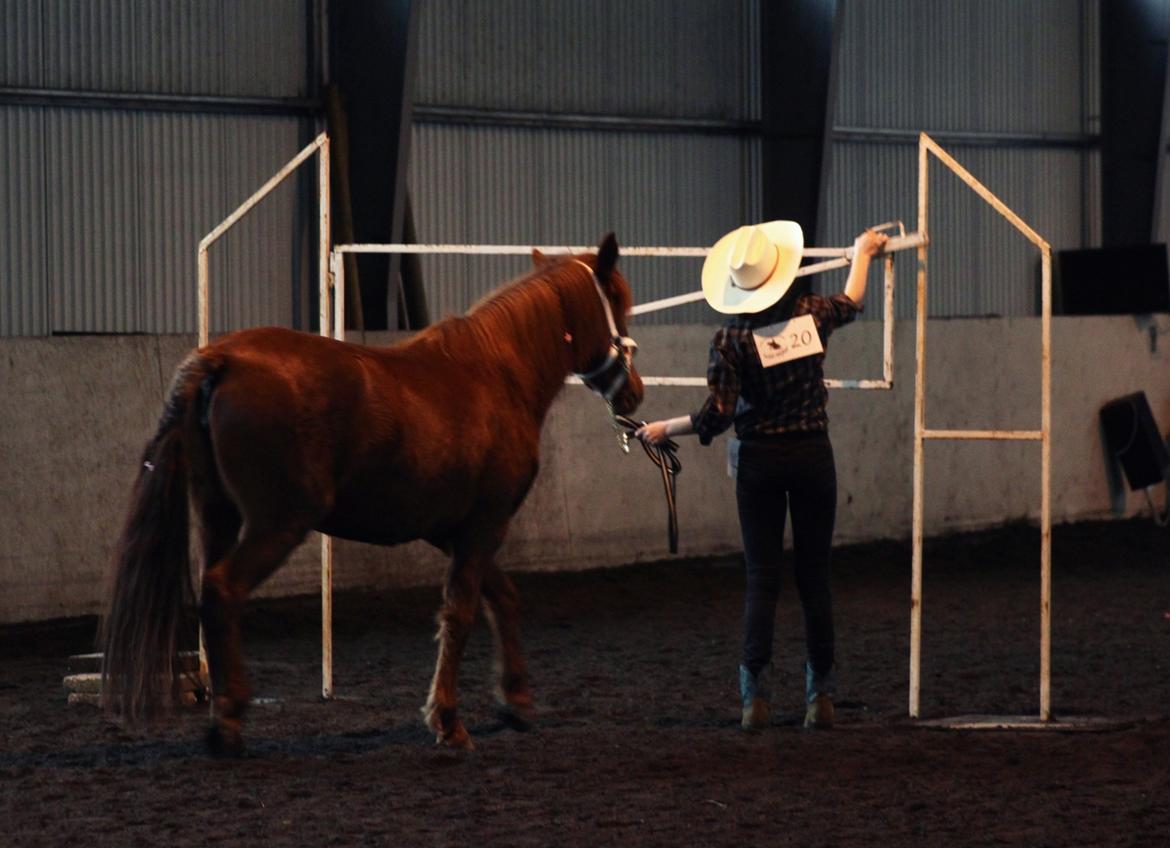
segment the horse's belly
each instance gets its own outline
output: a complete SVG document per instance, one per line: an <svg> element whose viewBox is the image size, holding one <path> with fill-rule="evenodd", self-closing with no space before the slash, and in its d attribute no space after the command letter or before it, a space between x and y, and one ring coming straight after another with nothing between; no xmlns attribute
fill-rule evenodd
<svg viewBox="0 0 1170 848"><path fill-rule="evenodd" d="M351 521L330 519L325 521L316 529L323 533L336 538L376 545L387 546L406 543L424 537L420 534L399 532L393 527L374 527L356 524Z"/></svg>
<svg viewBox="0 0 1170 848"><path fill-rule="evenodd" d="M392 487L365 485L344 490L337 494L332 512L321 522L318 529L327 534L351 540L380 545L400 544L420 539L443 539L474 510L467 492L449 487L437 487L425 481L402 482Z"/></svg>

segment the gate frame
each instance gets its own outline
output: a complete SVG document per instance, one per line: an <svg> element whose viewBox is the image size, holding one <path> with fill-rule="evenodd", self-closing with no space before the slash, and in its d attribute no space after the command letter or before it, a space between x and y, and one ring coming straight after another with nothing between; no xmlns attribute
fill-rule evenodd
<svg viewBox="0 0 1170 848"><path fill-rule="evenodd" d="M1028 440L1041 442L1041 555L1040 726L1051 725L1050 682L1051 518L1050 478L1051 466L1051 245L923 131L919 137L918 232L892 238L885 254L885 297L882 380L825 380L829 388L892 389L894 251L916 247L918 255L916 319L916 367L915 386L909 715L919 718L924 504L924 445L926 440ZM944 430L927 428L925 418L925 352L928 221L928 163L932 154L1040 250L1042 266L1041 428L1037 430ZM319 254L318 259L319 331L322 336L345 340L344 253L395 253L530 254L532 246L476 245L347 244L330 247L329 138L324 131L198 243L198 277L199 347L209 342L209 247L311 156L318 153ZM332 674L332 538L321 534L322 649L322 697L328 700L334 696ZM829 257L823 261L801 267L798 276L845 266L849 261L849 248L805 248L804 257ZM940 726L976 729L1035 726L1035 719L977 717L939 722ZM706 257L709 248L624 248L624 255ZM635 306L631 314L640 314L702 299L700 291ZM705 385L705 378L643 377L645 385ZM548 255L589 251L591 247L540 247ZM206 674L206 658L200 631L200 666Z"/></svg>
<svg viewBox="0 0 1170 848"><path fill-rule="evenodd" d="M916 321L916 377L915 381L911 612L910 633L909 716L919 718L920 692L923 541L924 537L924 445L926 440L1024 440L1041 442L1040 667L1038 719L1027 717L966 716L923 723L958 729L1005 729L1053 726L1050 697L1051 559L1051 248L1047 241L941 147L923 131L919 136L918 230L928 234L928 167L931 154L1037 247L1041 255L1041 426L1039 430L957 430L927 429L925 415L925 343L927 312L927 257L925 243L918 250Z"/></svg>

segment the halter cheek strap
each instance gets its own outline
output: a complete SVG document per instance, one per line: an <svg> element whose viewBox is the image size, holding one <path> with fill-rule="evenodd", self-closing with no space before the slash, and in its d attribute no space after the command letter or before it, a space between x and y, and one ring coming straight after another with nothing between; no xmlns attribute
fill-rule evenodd
<svg viewBox="0 0 1170 848"><path fill-rule="evenodd" d="M576 373L583 383L610 403L627 381L632 365L632 358L638 347L636 342L631 337L621 335L617 328L610 303L593 269L585 263L577 259L571 259L588 271L602 304L610 332L610 345L605 359L599 366L584 373ZM619 361L623 367L604 387L596 380L611 369Z"/></svg>

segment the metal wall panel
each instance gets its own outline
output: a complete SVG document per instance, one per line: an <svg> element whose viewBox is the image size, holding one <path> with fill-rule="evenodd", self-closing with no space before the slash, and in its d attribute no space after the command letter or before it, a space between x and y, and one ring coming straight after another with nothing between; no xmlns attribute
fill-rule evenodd
<svg viewBox="0 0 1170 848"><path fill-rule="evenodd" d="M42 237L9 233L25 246L7 264L39 262L43 255L51 303L49 328L30 323L38 303L35 289L23 292L28 304L14 306L11 312L25 317L6 321L5 334L95 332L193 332L196 324L196 249L199 239L298 151L300 130L295 119L271 119L47 110L45 138L46 225ZM212 324L214 333L259 324L290 324L297 252L304 234L297 208L295 177L280 187L212 248ZM26 192L34 198L41 193L35 188Z"/></svg>
<svg viewBox="0 0 1170 848"><path fill-rule="evenodd" d="M911 0L877 0L843 4L834 144L826 199L827 240L846 245L863 226L901 217L910 231L917 226L917 142L885 144L849 140L852 130L936 134L945 148L1058 249L1091 246L1100 240L1099 154L1086 141L1099 128L1098 7L1096 0L941 0L928 6ZM935 317L1038 314L1038 256L1023 237L932 158L930 190L930 314ZM901 259L897 316L913 317L913 257ZM946 132L983 137L982 147L945 139ZM828 289L839 283L825 279L818 282Z"/></svg>
<svg viewBox="0 0 1170 848"><path fill-rule="evenodd" d="M743 119L758 118L755 34L758 0L712 3L702 0L606 0L584 3L574 0L499 0L489 3L472 0L431 0L420 5L416 103L469 106L478 108L622 115Z"/></svg>
<svg viewBox="0 0 1170 848"><path fill-rule="evenodd" d="M134 36L136 40L135 85L138 90L153 93L180 94L227 94L229 89L224 80L234 72L226 59L222 0L211 2L204 0L172 0L163 4L152 0L138 0L140 18ZM275 15L272 24L279 29L283 23Z"/></svg>
<svg viewBox="0 0 1170 848"><path fill-rule="evenodd" d="M15 87L39 87L43 85L42 70L38 55L43 33L43 13L41 0L4 0L0 5L0 85Z"/></svg>
<svg viewBox="0 0 1170 848"><path fill-rule="evenodd" d="M51 302L51 332L134 332L142 329L138 288L138 177L135 161L137 148L132 115L118 112L48 109L45 115L45 150L47 225L44 235Z"/></svg>
<svg viewBox="0 0 1170 848"><path fill-rule="evenodd" d="M758 0L714 4L700 0L607 0L587 4L566 0L504 0L493 4L439 0L420 6L416 106L439 105L493 111L736 121L759 119ZM609 230L625 245L704 245L759 213L759 141L751 135L709 135L683 130L666 133L416 123L413 134L410 187L419 241L591 245ZM431 317L461 313L487 291L531 267L525 258L423 257L422 264ZM621 262L639 303L697 289L700 260L625 257ZM695 304L641 317L640 323L707 322L713 317L703 304Z"/></svg>
<svg viewBox="0 0 1170 848"><path fill-rule="evenodd" d="M868 0L842 4L838 99L835 123L840 126L1010 133L1078 134L1086 128L1086 77L1094 80L1098 71L1084 39L1086 20L1095 20L1095 3L1086 5L1085 0L940 0L926 4L918 0Z"/></svg>
<svg viewBox="0 0 1170 848"><path fill-rule="evenodd" d="M421 125L414 128L410 182L418 239L422 242L593 245L608 231L615 232L621 245L706 245L757 212L758 143L725 136L652 134ZM423 257L423 274L432 318L461 313L487 291L531 267L527 258L455 257ZM626 257L621 264L634 289L635 301L642 302L698 289L699 260ZM698 303L639 318L640 323L675 323L710 320L709 309Z"/></svg>
<svg viewBox="0 0 1170 848"><path fill-rule="evenodd" d="M931 157L929 183L929 265L928 308L930 317L991 316L1022 316L1039 314L1039 251L938 161ZM1087 203L1082 176L1084 153L1067 149L951 147L947 150L1055 247L1080 245L1082 234L1081 211ZM863 227L900 217L909 232L917 228L917 146L838 143L833 148L834 169L828 199L827 243L846 246ZM914 317L916 260L912 251L898 255L897 317ZM825 275L818 283L828 291L837 290L844 281ZM878 319L881 312L871 305L867 318ZM870 285L879 285L876 269Z"/></svg>
<svg viewBox="0 0 1170 848"><path fill-rule="evenodd" d="M5 0L3 44L12 55L3 64L4 77L0 84L84 91L295 97L306 93L307 0L102 0Z"/></svg>
<svg viewBox="0 0 1170 848"><path fill-rule="evenodd" d="M269 195L217 243L211 250L222 252L226 270L216 282L217 290L211 317L212 333L258 325L277 324L289 327L292 314L294 259L303 220L296 210L296 177L290 177ZM285 118L259 119L227 116L219 118L225 154L219 165L227 206L200 235L213 227L273 175L304 146L297 120ZM306 235L313 242L316 238L315 225ZM301 167L314 169L316 158Z"/></svg>
<svg viewBox="0 0 1170 848"><path fill-rule="evenodd" d="M99 4L82 0L42 0L43 30L39 60L41 65L42 83L45 88L96 91L135 91L136 37L139 25L137 3L132 0L108 0Z"/></svg>
<svg viewBox="0 0 1170 848"><path fill-rule="evenodd" d="M41 154L45 141L43 112L39 109L0 107L0 149L4 150L5 164L0 170L0 336L42 335L48 330L46 246L43 237L45 221L44 164Z"/></svg>
<svg viewBox="0 0 1170 848"><path fill-rule="evenodd" d="M222 171L225 153L222 125L224 119L195 115L143 114L141 116L142 150L140 177L142 204L141 231L142 307L146 325L153 332L192 332L196 331L197 244L230 210ZM212 303L218 310L231 292L225 291L227 265L225 250L213 248L209 256Z"/></svg>
<svg viewBox="0 0 1170 848"><path fill-rule="evenodd" d="M152 114L142 116L141 215L142 320L150 332L194 332L197 328L197 251L198 241L284 165L304 145L296 119ZM212 334L259 325L291 325L298 252L304 247L304 239L316 242L315 228L305 230L306 215L297 213L297 177L292 175L209 249L209 278ZM301 167L305 168L315 169L315 158Z"/></svg>
<svg viewBox="0 0 1170 848"><path fill-rule="evenodd" d="M307 95L309 91L306 50L307 40L307 0L223 0L222 12L218 22L218 31L222 39L222 53L215 57L215 70L223 76L223 90L217 93L233 95L294 97Z"/></svg>
<svg viewBox="0 0 1170 848"><path fill-rule="evenodd" d="M94 109L0 106L0 134L6 161L0 180L0 335L88 332L190 332L196 329L196 247L198 240L299 150L307 132L296 118ZM0 85L64 90L294 98L308 91L306 29L311 0L106 0L5 0L0 5ZM216 332L263 323L291 323L295 273L304 272L307 211L298 207L297 182L293 177L212 250L213 328Z"/></svg>

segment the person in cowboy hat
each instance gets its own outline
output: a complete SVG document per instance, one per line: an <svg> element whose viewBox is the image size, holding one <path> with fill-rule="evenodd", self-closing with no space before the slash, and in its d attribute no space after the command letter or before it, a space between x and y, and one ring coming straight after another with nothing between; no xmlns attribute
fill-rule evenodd
<svg viewBox="0 0 1170 848"><path fill-rule="evenodd" d="M656 445L676 436L696 433L704 446L734 423L737 439L732 442L737 504L746 565L743 660L739 670L743 727L752 731L770 725L770 666L786 512L792 515L795 579L804 615L807 642L805 727L825 729L833 725L834 632L829 581L829 562L837 499L834 457L828 434L823 364L828 337L834 329L853 320L862 308L870 262L885 246L887 236L868 230L858 236L847 256L852 262L843 293L825 297L811 292L807 285L794 284L804 248L801 227L792 221L774 221L735 229L713 246L702 268L702 290L712 308L729 316L711 341L707 376L710 394L697 413L643 424L635 433L642 440Z"/></svg>

